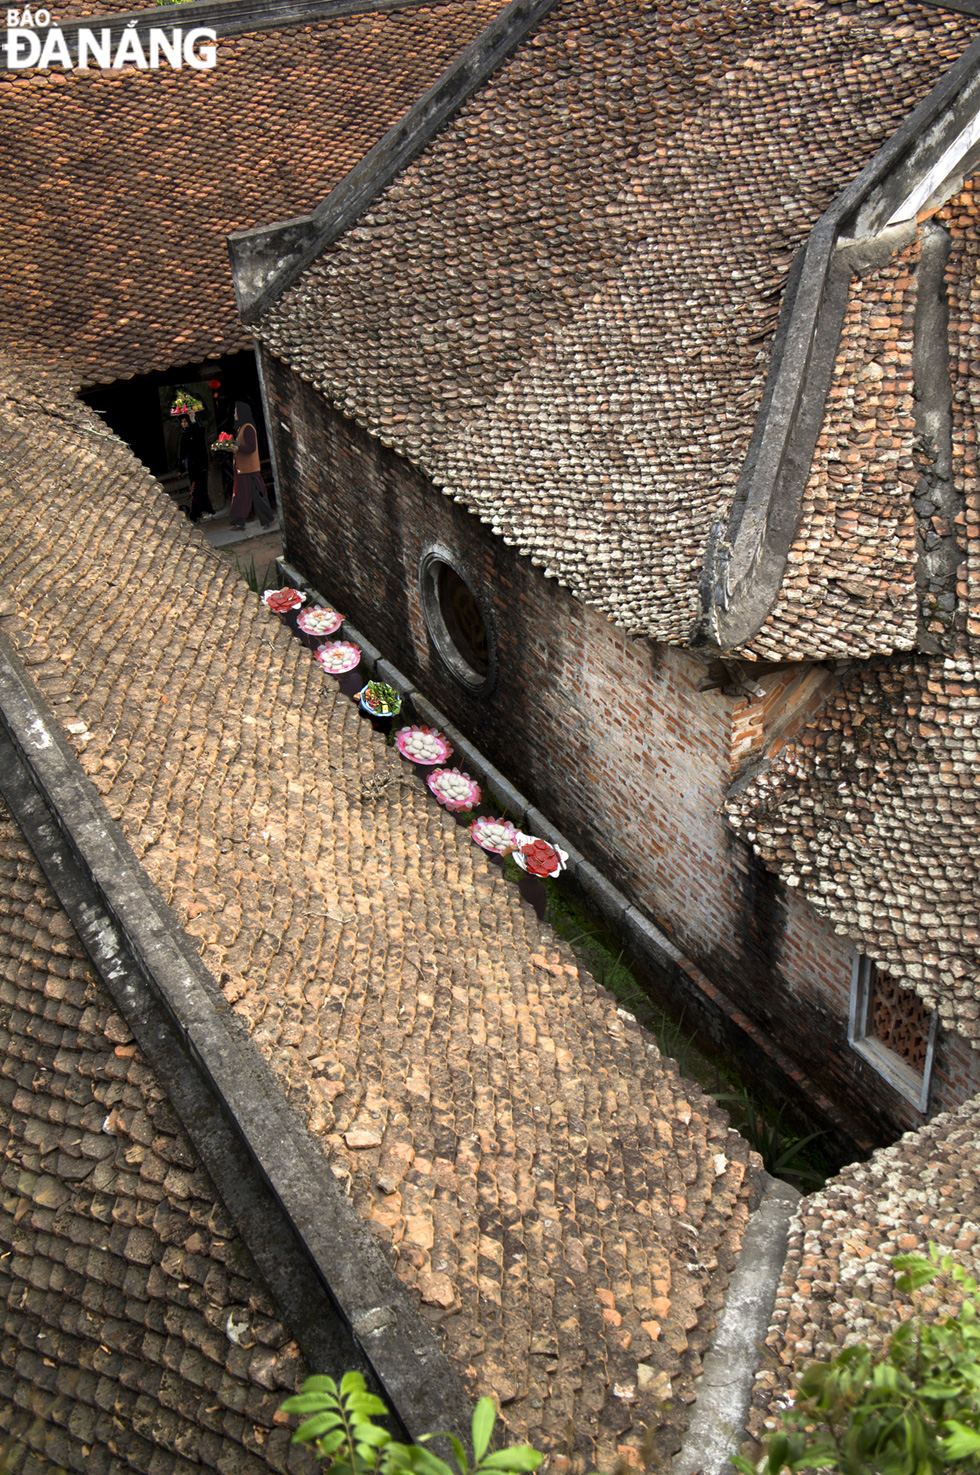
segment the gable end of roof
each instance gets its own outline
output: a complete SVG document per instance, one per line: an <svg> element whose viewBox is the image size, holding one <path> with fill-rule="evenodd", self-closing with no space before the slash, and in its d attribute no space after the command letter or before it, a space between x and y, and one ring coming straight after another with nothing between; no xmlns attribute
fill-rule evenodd
<svg viewBox="0 0 980 1475"><path fill-rule="evenodd" d="M229 236L228 245L239 312L246 323L256 323L321 252L353 225L391 181L425 149L437 132L511 54L554 5L556 0L513 0L490 25L308 217Z"/></svg>
<svg viewBox="0 0 980 1475"><path fill-rule="evenodd" d="M799 519L801 498L817 436L843 320L844 298L851 270L863 271L902 248L915 233L916 217L895 220L921 184L935 174L927 199L938 204L960 184L980 148L969 140L969 128L980 115L980 42L974 43L822 217L809 236L792 297L787 296L762 409L728 523L716 523L708 539L700 585L700 617L692 643L698 647L726 651L742 648L757 634L777 598ZM955 145L961 138L967 141L957 154Z"/></svg>

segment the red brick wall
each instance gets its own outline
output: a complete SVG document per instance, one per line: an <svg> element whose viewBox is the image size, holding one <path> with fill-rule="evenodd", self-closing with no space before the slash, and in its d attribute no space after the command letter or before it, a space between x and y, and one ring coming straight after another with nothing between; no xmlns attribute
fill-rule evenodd
<svg viewBox="0 0 980 1475"><path fill-rule="evenodd" d="M268 425L275 438L287 558L320 589L614 882L646 909L690 958L751 1017L764 1024L839 1105L878 1134L907 1123L890 1088L865 1079L867 1068L846 1044L851 951L810 908L769 873L728 827L720 811L732 764L732 699L695 689L705 667L687 651L628 639L621 630L534 569L472 515L433 488L423 475L334 412L307 386L267 359ZM498 681L489 696L473 697L454 682L430 643L417 582L420 556L435 541L445 546L465 569L473 588L491 600L497 631ZM805 1036L801 1033L802 1003L808 1006Z"/></svg>
<svg viewBox="0 0 980 1475"><path fill-rule="evenodd" d="M733 778L745 767L765 757L771 757L790 741L823 707L830 692L836 687L838 678L824 665L791 668L768 673L755 682L765 693L760 696L742 697L735 702L732 719L730 771Z"/></svg>

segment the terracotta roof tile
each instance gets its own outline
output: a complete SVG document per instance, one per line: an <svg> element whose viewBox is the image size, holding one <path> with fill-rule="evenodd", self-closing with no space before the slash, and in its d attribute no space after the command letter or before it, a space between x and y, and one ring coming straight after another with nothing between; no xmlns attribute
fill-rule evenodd
<svg viewBox="0 0 980 1475"><path fill-rule="evenodd" d="M759 1438L794 1379L810 1361L834 1355L843 1346L864 1340L876 1345L913 1309L908 1297L895 1291L891 1259L900 1252L926 1254L933 1241L976 1276L980 1274L980 1224L977 1217L976 1168L980 1136L980 1098L973 1099L873 1155L869 1162L852 1164L827 1185L827 1190L803 1199L791 1225L787 1257L767 1342L767 1352L756 1381L749 1429ZM927 1293L922 1310L931 1317L946 1315L962 1299L953 1285L938 1283L939 1294Z"/></svg>
<svg viewBox="0 0 980 1475"><path fill-rule="evenodd" d="M818 217L973 37L968 21L892 0L856 14L792 1L731 7L673 2L656 10L624 0L571 0L561 4L347 235L328 249L259 324L266 345L346 413L403 454L543 569L629 630L677 641L689 636L696 612L696 584L709 527L729 510L761 398L770 344L790 260Z"/></svg>
<svg viewBox="0 0 980 1475"><path fill-rule="evenodd" d="M977 721L980 710L980 668L972 657L879 659L849 674L820 717L728 805L729 821L769 865L896 978L913 987L929 1009L938 1009L943 1022L980 1047L980 873Z"/></svg>
<svg viewBox="0 0 980 1475"><path fill-rule="evenodd" d="M0 73L0 124L6 159L3 187L4 249L0 267L0 342L23 355L68 364L79 384L100 383L242 349L251 343L238 319L225 239L229 233L302 214L317 205L500 10L500 0L461 0L456 4L346 17L309 26L222 38L213 71L145 70Z"/></svg>
<svg viewBox="0 0 980 1475"><path fill-rule="evenodd" d="M800 527L789 557L777 604L748 650L762 659L858 657L912 648L917 644L916 525L913 500L918 474L914 456L915 407L912 362L916 269L920 255L917 241L872 276L853 280L824 421L804 497Z"/></svg>
<svg viewBox="0 0 980 1475"><path fill-rule="evenodd" d="M957 536L965 555L958 573L957 602L965 617L967 643L973 651L980 649L980 476L975 408L980 391L980 194L976 180L969 181L960 195L938 214L953 239L946 279L949 297L953 435L953 465L955 484L964 502Z"/></svg>
<svg viewBox="0 0 980 1475"><path fill-rule="evenodd" d="M154 1459L176 1470L233 1468L246 1474L311 1468L312 1461L289 1458L288 1431L274 1421L278 1406L303 1374L297 1347L277 1320L268 1292L167 1100L167 1094L95 977L76 935L8 811L0 800L0 1143L2 1147L0 1247L0 1438L11 1436L41 1465L100 1472L147 1471ZM226 1333L231 1311L248 1330L239 1346Z"/></svg>
<svg viewBox="0 0 980 1475"><path fill-rule="evenodd" d="M635 1450L670 1381L675 1399L661 1440L669 1446L680 1428L744 1224L754 1173L746 1146L710 1101L660 1058L649 1036L590 978L419 781L404 781L403 762L163 495L126 449L47 381L36 394L16 374L2 375L5 476L0 486L2 623L50 698L96 787L317 1139L473 1389L500 1394L513 1433L558 1445L570 1418L588 1459L614 1460L618 1446Z"/></svg>

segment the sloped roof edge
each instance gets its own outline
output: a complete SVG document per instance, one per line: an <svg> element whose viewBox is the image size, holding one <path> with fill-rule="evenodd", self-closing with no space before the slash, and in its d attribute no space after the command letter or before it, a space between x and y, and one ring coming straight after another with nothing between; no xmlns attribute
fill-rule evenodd
<svg viewBox="0 0 980 1475"><path fill-rule="evenodd" d="M314 1364L333 1351L363 1356L411 1439L436 1426L466 1435L469 1399L445 1351L306 1133L296 1124L265 1061L221 1019L225 1004L204 962L110 816L8 638L0 632L0 747L5 747L4 798L26 833L45 839L47 876L111 993L145 1051L167 1073L167 1051L174 1050L169 1073L175 1108L180 1087L187 1131L234 1211L242 1190L268 1192L268 1200L238 1215L242 1231L250 1218L249 1247L296 1323L294 1330ZM345 1330L340 1337L314 1318L333 1305ZM311 1302L306 1323L289 1274L300 1279Z"/></svg>
<svg viewBox="0 0 980 1475"><path fill-rule="evenodd" d="M256 323L326 247L346 231L398 174L416 158L455 111L475 93L555 4L555 0L513 0L403 117L309 216L229 236L228 243L236 295L242 319L247 323Z"/></svg>
<svg viewBox="0 0 980 1475"><path fill-rule="evenodd" d="M867 266L901 248L915 228L915 219L888 227L890 219L980 112L980 41L973 44L817 222L793 269L778 328L765 394L728 522L714 524L706 548L700 584L700 616L691 644L726 651L740 648L758 633L778 595L788 553L798 528L801 500L823 414L843 319L848 279L853 266ZM980 152L976 143L960 156L931 198L952 194ZM850 248L848 260L839 254L842 247Z"/></svg>

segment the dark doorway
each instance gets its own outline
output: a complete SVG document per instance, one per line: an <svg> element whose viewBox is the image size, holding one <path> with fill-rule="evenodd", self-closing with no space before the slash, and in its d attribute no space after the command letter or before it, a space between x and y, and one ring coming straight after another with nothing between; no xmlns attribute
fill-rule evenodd
<svg viewBox="0 0 980 1475"><path fill-rule="evenodd" d="M263 462L268 458L268 445L262 415L262 401L253 353L247 351L217 359L184 365L83 391L82 398L102 417L109 428L127 443L147 468L165 484L176 475L178 418L170 412L180 391L184 391L203 405L196 418L203 425L210 443L222 431L231 431L235 400L248 401L255 414Z"/></svg>

